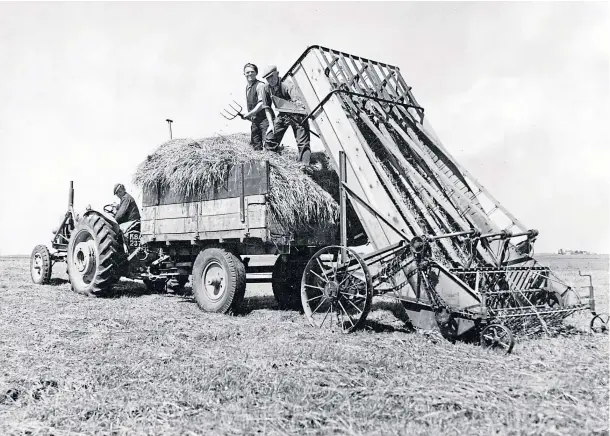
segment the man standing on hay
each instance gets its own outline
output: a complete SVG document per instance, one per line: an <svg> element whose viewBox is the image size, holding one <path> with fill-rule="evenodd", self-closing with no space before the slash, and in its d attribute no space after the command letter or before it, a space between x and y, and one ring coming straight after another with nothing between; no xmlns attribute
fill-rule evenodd
<svg viewBox="0 0 610 436"><path fill-rule="evenodd" d="M268 149L279 151L281 141L288 127L292 127L298 149L298 160L304 164L309 165L311 156L310 143L310 132L308 122L304 121L306 117L306 110L301 97L293 85L280 81L278 72L276 66L273 65L266 68L263 75L268 84L269 92L276 108L279 112L277 116L274 120L274 129L267 136L266 140Z"/></svg>
<svg viewBox="0 0 610 436"><path fill-rule="evenodd" d="M273 132L273 113L270 106L270 98L265 84L256 78L258 73L258 69L256 65L249 63L244 66L244 74L247 80L246 94L247 108L247 112L242 116L252 122L251 129L251 144L255 150L262 150L265 142L266 135Z"/></svg>

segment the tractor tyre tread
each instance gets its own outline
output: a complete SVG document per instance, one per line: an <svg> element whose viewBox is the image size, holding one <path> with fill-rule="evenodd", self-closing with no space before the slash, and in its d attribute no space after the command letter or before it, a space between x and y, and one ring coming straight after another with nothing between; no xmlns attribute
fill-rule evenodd
<svg viewBox="0 0 610 436"><path fill-rule="evenodd" d="M120 252L116 234L112 229L112 224L100 215L93 214L87 216L79 222L73 231L68 250L68 269L71 270L72 256L74 249L73 238L82 228L87 229L95 241L97 246L98 255L97 270L93 280L90 284L83 286L75 285L75 281L71 276L72 289L76 292L88 296L102 296L108 294L112 287L119 279L117 252Z"/></svg>
<svg viewBox="0 0 610 436"><path fill-rule="evenodd" d="M239 303L240 296L243 287L245 293L245 269L242 261L233 254L222 248L206 248L199 253L195 261L193 268L193 294L200 308L205 311L225 314L234 310ZM225 271L228 281L223 299L220 303L220 305L211 303L205 299L205 291L203 290L202 275L205 270L206 265L212 261L217 261Z"/></svg>
<svg viewBox="0 0 610 436"><path fill-rule="evenodd" d="M30 262L30 270L32 281L37 284L42 284L42 285L50 283L51 276L52 270L52 264L51 257L50 253L48 249L45 245L40 244L35 247L32 252ZM36 278L33 274L33 268L32 270L34 259L36 254L40 254L42 259L42 269L40 279Z"/></svg>

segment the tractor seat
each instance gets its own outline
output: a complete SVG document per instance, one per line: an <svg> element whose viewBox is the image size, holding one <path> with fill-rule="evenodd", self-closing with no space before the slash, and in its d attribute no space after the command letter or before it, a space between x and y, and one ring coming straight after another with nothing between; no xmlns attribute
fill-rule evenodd
<svg viewBox="0 0 610 436"><path fill-rule="evenodd" d="M122 234L127 234L127 233L132 231L136 231L140 232L140 220L131 220L133 221L128 221L119 225Z"/></svg>

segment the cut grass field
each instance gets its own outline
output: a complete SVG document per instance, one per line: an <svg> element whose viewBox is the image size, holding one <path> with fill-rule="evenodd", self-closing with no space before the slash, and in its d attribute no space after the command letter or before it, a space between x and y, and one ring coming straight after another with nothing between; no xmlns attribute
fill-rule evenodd
<svg viewBox="0 0 610 436"><path fill-rule="evenodd" d="M30 283L28 258L0 258L0 435L24 434L40 435L115 434L119 435L266 434L553 435L608 435L608 336L587 334L588 313L569 321L577 327L562 337L518 341L512 355L506 356L469 344L451 344L432 332L413 332L404 328L401 312L392 300L376 299L366 329L347 335L310 329L301 313L277 310L269 286L249 286L246 296L247 311L238 317L202 313L190 297L146 293L144 286L135 282L120 283L121 297L109 299L85 298L69 291L64 264L56 265L53 285L40 286ZM579 267L593 272L601 306L608 308L608 257L553 257L547 261L564 277L576 276Z"/></svg>

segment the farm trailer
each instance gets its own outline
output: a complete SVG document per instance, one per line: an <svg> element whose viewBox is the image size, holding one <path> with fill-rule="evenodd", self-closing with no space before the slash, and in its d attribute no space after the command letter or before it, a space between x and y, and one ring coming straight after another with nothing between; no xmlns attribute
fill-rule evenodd
<svg viewBox="0 0 610 436"><path fill-rule="evenodd" d="M605 331L609 316L596 313L594 291L591 281L581 286L569 286L533 257L533 247L539 232L526 226L512 214L452 156L436 135L397 67L324 47L312 45L301 55L281 80L291 79L303 97L308 115L304 122L310 122L321 140L340 179L342 214L339 245L322 248L308 262L302 280L301 293L303 308L310 323L315 326L351 331L363 325L370 308L373 295L391 292L403 303L412 325L423 328L437 327L449 339L480 340L482 344L511 351L514 343L513 331L525 334L548 333L570 314L587 309L593 313L591 329ZM348 199L359 218L373 250L364 256L349 247L345 237L348 227L345 212Z"/></svg>
<svg viewBox="0 0 610 436"><path fill-rule="evenodd" d="M223 181L189 197L160 189L144 190L140 221L120 226L114 218L112 205L105 205L102 210L87 209L81 217L74 212L74 189L71 181L68 209L60 226L54 233L51 251L44 245L35 246L31 258L31 277L36 284L50 283L52 265L57 262L66 262L72 288L79 293L94 296L109 294L120 277L142 280L150 290L162 290L172 282L174 286L183 287L191 274L193 293L200 307L205 311L225 313L238 310L244 296L247 281L271 281L274 296L281 308L300 308L300 282L305 265L312 254L321 247L338 242L338 226L327 223L300 234L285 230L274 218L268 198L271 186L269 161L253 161L231 167ZM321 169L331 178L332 170Z"/></svg>
<svg viewBox="0 0 610 436"><path fill-rule="evenodd" d="M271 180L269 161L253 161L234 166L229 170L223 184L209 187L194 198L170 193L144 191L141 225L141 245L148 251L159 253L163 260L152 272L159 281L172 276L185 281L191 273L193 277L193 292L203 310L225 312L216 308L218 299L231 299L225 295L237 294L233 307L238 308L245 290L246 279L264 281L270 276L274 295L281 308L300 308L300 282L305 265L313 253L321 247L338 242L338 226L329 225L314 227L309 231L298 233L287 231L274 220L268 200Z"/></svg>

